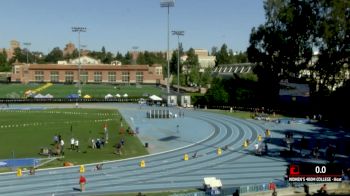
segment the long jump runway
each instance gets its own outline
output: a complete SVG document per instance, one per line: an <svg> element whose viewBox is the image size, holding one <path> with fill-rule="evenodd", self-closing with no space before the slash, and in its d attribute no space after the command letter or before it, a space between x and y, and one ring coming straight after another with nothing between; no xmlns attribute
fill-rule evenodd
<svg viewBox="0 0 350 196"><path fill-rule="evenodd" d="M123 192L138 192L168 190L191 188L201 188L204 177L213 176L220 179L224 187L236 187L251 184L259 184L282 180L286 168L287 162L281 158L259 157L252 154L258 135L264 135L264 130L270 126L247 120L238 119L223 115L200 111L187 110L184 117L191 122L201 122L207 126L211 133L205 132L206 138L199 141L188 141L188 137L182 137L182 132L176 139L179 143L183 142L189 144L183 147L142 157L138 157L126 160L109 162L104 164L103 170L94 172L94 165L86 165L85 175L87 179L86 191L81 193L73 190L73 188L78 188L79 172L79 167L61 168L39 170L32 176L25 174L21 177L17 177L15 173L8 173L0 174L0 195L5 196L16 195L90 195ZM191 131L196 135L201 134L201 127L193 123ZM253 143L244 149L242 144L247 138ZM223 150L221 155L217 155L217 149L228 146L228 150ZM141 169L139 165L141 160L145 160L145 167ZM183 161L184 154L189 154L189 160ZM196 153L196 158L191 157ZM274 146L269 147L272 151Z"/></svg>

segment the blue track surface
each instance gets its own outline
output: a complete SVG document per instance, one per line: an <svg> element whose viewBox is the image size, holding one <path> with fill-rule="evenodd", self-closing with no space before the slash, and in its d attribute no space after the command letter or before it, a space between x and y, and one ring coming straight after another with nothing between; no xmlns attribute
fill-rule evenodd
<svg viewBox="0 0 350 196"><path fill-rule="evenodd" d="M22 167L32 167L39 164L39 160L32 158L25 158L23 159L16 159L0 160L0 167L9 167L13 168Z"/></svg>
<svg viewBox="0 0 350 196"><path fill-rule="evenodd" d="M103 104L97 106L83 105L80 107L114 107L119 109L126 120L134 127L141 127L139 136L142 142L149 142L152 154L148 156L134 158L126 160L105 163L103 171L93 171L94 165L86 165L86 171L85 175L87 179L86 192L82 193L75 192L72 188L78 187L79 167L62 168L41 170L37 171L35 176L30 176L25 173L23 177L16 177L15 173L0 174L0 195L16 196L21 195L91 195L121 192L138 192L167 190L172 189L201 188L204 177L212 176L221 179L224 187L235 187L254 184L266 184L271 181L282 182L289 160L279 157L279 151L286 147L278 144L283 142L284 133L294 129L296 138L301 134L307 134L311 137L315 135L326 138L350 138L346 132L335 132L329 131L322 134L317 127L309 124L281 124L238 119L227 116L201 111L185 110L185 117L181 119L145 119L145 113L149 108L140 108L134 105ZM254 156L254 145L249 145L247 149L242 147L244 140L249 139L253 144L257 143L257 136L264 133L267 128L271 130L272 134L271 143L268 143L269 152L268 156ZM229 146L220 156L216 153L218 148ZM140 168L139 164L141 160L145 160L146 168ZM184 154L189 154L190 158L187 162L183 160ZM197 158L192 158L193 153L197 153ZM177 133L176 125L179 125L179 133ZM170 137L170 140L164 139Z"/></svg>

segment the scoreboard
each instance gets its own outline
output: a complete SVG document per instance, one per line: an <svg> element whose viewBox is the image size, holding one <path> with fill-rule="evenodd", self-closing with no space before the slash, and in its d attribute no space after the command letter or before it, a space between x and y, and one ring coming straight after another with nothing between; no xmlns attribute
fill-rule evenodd
<svg viewBox="0 0 350 196"><path fill-rule="evenodd" d="M340 165L336 164L292 164L289 166L289 170L288 181L291 182L341 182L342 180L342 168Z"/></svg>

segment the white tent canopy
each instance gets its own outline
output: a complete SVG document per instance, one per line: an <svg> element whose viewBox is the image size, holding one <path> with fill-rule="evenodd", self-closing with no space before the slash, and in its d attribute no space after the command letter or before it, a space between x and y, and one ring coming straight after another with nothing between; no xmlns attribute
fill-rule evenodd
<svg viewBox="0 0 350 196"><path fill-rule="evenodd" d="M47 94L43 97L48 98L52 98L54 97L50 94Z"/></svg>
<svg viewBox="0 0 350 196"><path fill-rule="evenodd" d="M125 93L123 96L124 97L128 97L128 94Z"/></svg>
<svg viewBox="0 0 350 196"><path fill-rule="evenodd" d="M116 97L121 97L120 94L116 94Z"/></svg>
<svg viewBox="0 0 350 196"><path fill-rule="evenodd" d="M34 98L45 98L45 96L39 93L40 94L35 95Z"/></svg>
<svg viewBox="0 0 350 196"><path fill-rule="evenodd" d="M153 95L149 97L151 100L156 101L162 101L162 98L155 95Z"/></svg>
<svg viewBox="0 0 350 196"><path fill-rule="evenodd" d="M109 94L108 93L105 97L105 99L113 98L113 95Z"/></svg>

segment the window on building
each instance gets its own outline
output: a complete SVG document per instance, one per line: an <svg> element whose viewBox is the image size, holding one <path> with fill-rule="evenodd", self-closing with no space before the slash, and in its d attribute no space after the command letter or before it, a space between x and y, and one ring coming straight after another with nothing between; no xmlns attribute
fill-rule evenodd
<svg viewBox="0 0 350 196"><path fill-rule="evenodd" d="M143 83L143 72L136 72L136 83Z"/></svg>
<svg viewBox="0 0 350 196"><path fill-rule="evenodd" d="M156 75L162 75L162 68L161 67L157 67L156 70Z"/></svg>
<svg viewBox="0 0 350 196"><path fill-rule="evenodd" d="M65 82L68 83L73 83L74 79L74 73L71 71L66 71L65 74Z"/></svg>
<svg viewBox="0 0 350 196"><path fill-rule="evenodd" d="M108 82L116 82L116 72L108 72Z"/></svg>
<svg viewBox="0 0 350 196"><path fill-rule="evenodd" d="M42 71L35 71L35 81L38 82L43 82L44 80L44 72Z"/></svg>
<svg viewBox="0 0 350 196"><path fill-rule="evenodd" d="M19 69L20 71L20 67L18 66L14 66L13 73L19 74L20 73Z"/></svg>
<svg viewBox="0 0 350 196"><path fill-rule="evenodd" d="M83 83L87 83L88 81L88 72L86 71L81 71L80 74L80 78Z"/></svg>
<svg viewBox="0 0 350 196"><path fill-rule="evenodd" d="M57 71L51 71L50 76L50 81L53 82L59 82L59 72Z"/></svg>
<svg viewBox="0 0 350 196"><path fill-rule="evenodd" d="M122 82L125 83L129 83L130 77L129 72L122 72Z"/></svg>
<svg viewBox="0 0 350 196"><path fill-rule="evenodd" d="M102 82L102 72L94 72L94 82Z"/></svg>

